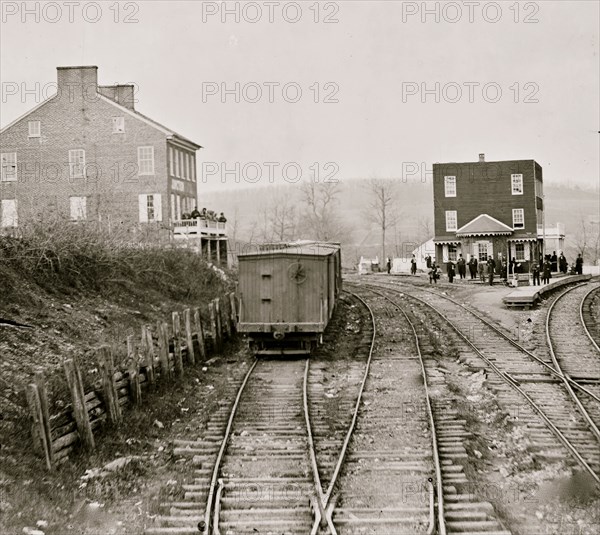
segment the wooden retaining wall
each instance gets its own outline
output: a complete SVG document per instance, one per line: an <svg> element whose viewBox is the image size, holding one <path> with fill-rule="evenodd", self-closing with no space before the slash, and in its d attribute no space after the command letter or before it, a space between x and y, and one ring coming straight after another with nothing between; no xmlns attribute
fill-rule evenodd
<svg viewBox="0 0 600 535"><path fill-rule="evenodd" d="M169 322L158 322L155 327L143 326L139 338L131 335L127 338L127 365L121 369L115 369L112 352L110 346L102 346L95 351L98 363L99 379L91 390L84 390L80 368L76 358L65 360L63 365L71 399L64 410L57 414L49 414L48 399L43 372L36 373L33 382L27 385L26 393L30 411L32 436L35 450L44 460L48 470L65 461L76 448L81 446L90 451L95 449L94 432L106 422L119 426L123 420L123 407L141 403L145 391L157 382L168 380L179 380L184 376L185 368L205 360L209 352L217 352L221 350L224 339L233 337L236 327L236 300L233 292L222 299L218 298L209 303L208 331L204 330L203 319L199 309L185 309L182 314L173 312Z"/></svg>

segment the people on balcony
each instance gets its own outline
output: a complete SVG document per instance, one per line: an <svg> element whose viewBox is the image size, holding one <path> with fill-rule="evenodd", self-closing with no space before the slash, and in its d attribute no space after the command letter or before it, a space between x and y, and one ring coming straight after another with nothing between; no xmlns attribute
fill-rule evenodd
<svg viewBox="0 0 600 535"><path fill-rule="evenodd" d="M201 217L201 213L198 210L196 205L191 213L191 218L193 219L197 219Z"/></svg>
<svg viewBox="0 0 600 535"><path fill-rule="evenodd" d="M226 217L225 217L223 212L221 212L218 218L218 222L222 223L226 223L227 221Z"/></svg>

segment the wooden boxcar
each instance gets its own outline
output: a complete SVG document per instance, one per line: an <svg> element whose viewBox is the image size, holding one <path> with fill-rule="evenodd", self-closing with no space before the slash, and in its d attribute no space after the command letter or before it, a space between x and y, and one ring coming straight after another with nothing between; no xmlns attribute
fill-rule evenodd
<svg viewBox="0 0 600 535"><path fill-rule="evenodd" d="M239 300L238 331L249 334L251 348L259 355L293 355L308 354L322 340L322 336L332 316L338 295L341 289L341 252L339 244L319 242L293 242L238 256L239 270L238 294Z"/></svg>

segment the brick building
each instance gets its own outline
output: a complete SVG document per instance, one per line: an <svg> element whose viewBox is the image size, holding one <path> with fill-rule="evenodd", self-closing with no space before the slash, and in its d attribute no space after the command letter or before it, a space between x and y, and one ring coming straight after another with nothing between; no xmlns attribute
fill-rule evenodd
<svg viewBox="0 0 600 535"><path fill-rule="evenodd" d="M4 230L14 228L27 221L57 215L73 221L96 221L110 226L125 225L134 232L169 239L176 233L183 214L191 212L197 204L196 152L201 146L135 110L134 85L98 86L97 66L57 67L57 93L0 131L1 174L0 179L0 225ZM215 233L206 228L194 235L202 238L202 250L222 252L226 259L226 240L224 229L217 230L215 225ZM210 241L223 242L211 247Z"/></svg>
<svg viewBox="0 0 600 535"><path fill-rule="evenodd" d="M513 258L521 265L521 271L528 272L532 260L543 252L543 179L541 166L533 160L518 160L487 162L481 153L478 162L454 163L439 163L433 165L434 190L434 218L436 257L438 263L457 259L460 253L467 261L474 255L479 262L486 261L492 255L497 262L501 257L509 261Z"/></svg>

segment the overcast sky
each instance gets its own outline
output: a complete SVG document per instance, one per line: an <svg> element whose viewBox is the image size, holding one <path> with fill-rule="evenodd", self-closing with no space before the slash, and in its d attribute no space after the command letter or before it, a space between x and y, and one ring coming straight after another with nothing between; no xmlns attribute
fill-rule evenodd
<svg viewBox="0 0 600 535"><path fill-rule="evenodd" d="M56 80L56 66L97 65L100 84L136 83L137 109L205 147L198 157L199 172L206 169L206 189L248 186L259 168L265 185L270 171L277 183L284 183L282 168L287 162L287 181L294 181L298 167L306 177L318 167L321 179L328 174L340 180L363 176L400 177L424 162L426 172L434 162L475 161L481 151L491 160L534 158L542 165L546 182L596 185L599 172L599 2L593 0L522 2L487 2L463 3L363 1L308 2L226 3L231 12L223 23L223 6L210 1L169 1L121 2L117 9L114 0L105 2L79 2L69 7L68 2L2 2L0 73L3 86L0 125L4 126L37 104ZM227 175L223 185L220 172L223 161L233 170L238 161L246 176ZM239 82L240 103L234 93L223 94L223 84L234 91ZM23 4L31 10L23 21Z"/></svg>

